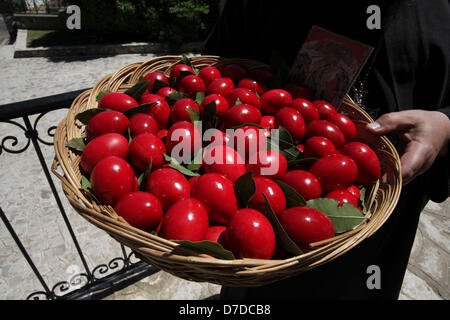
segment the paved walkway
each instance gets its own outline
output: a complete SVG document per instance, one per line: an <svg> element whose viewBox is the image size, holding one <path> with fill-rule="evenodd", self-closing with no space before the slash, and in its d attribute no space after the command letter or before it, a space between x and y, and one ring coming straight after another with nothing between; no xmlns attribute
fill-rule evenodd
<svg viewBox="0 0 450 320"><path fill-rule="evenodd" d="M49 285L69 279L71 275L83 271L81 263L77 257L74 246L59 213L33 151L31 147L25 152L17 155L4 153L0 156L0 204ZM13 59L14 46L5 45L0 47L0 104L24 100L91 87L102 77L129 63L150 59L154 55L121 55L112 57L51 59L43 58ZM401 292L400 299L450 299L449 271L450 225L450 199L442 204L430 203L422 214L413 250ZM159 272L112 295L107 299L203 299L217 294L221 288L216 285L191 282L179 279L164 272ZM24 299L32 292L41 290L41 286L27 264L4 226L0 222L0 299ZM66 208L69 219L84 251L90 268L108 261L121 254L119 245L102 231L89 224L70 208L61 191L60 196ZM58 123L65 116L65 110L47 114L39 123L40 136L45 139L47 128ZM9 135L17 136L19 140L16 149L23 145L22 132L13 126L0 123L0 140ZM53 160L54 154L52 147L43 147L45 158L49 166Z"/></svg>

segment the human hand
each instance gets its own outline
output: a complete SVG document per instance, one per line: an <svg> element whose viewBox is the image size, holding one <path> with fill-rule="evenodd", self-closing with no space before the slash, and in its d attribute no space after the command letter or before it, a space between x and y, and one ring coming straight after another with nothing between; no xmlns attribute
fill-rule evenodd
<svg viewBox="0 0 450 320"><path fill-rule="evenodd" d="M417 176L423 173L430 168L438 154L444 155L447 151L447 146L450 139L450 121L444 113L437 111L413 110L406 110L384 114L374 122L367 125L367 129L374 134L379 135L383 135L393 131L398 135L400 142L399 152L402 169L402 174L403 186L411 181Z"/></svg>

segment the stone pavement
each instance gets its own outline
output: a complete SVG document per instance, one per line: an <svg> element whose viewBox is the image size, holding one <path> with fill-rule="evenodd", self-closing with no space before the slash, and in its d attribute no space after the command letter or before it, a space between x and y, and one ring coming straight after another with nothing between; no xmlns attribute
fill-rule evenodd
<svg viewBox="0 0 450 320"><path fill-rule="evenodd" d="M0 155L0 204L47 283L51 286L84 270L52 196L33 150L29 148L26 152L15 154L4 153ZM56 58L33 58L13 59L14 47L9 45L0 46L0 104L19 101L91 87L101 78L127 64L152 58L152 54L135 54L110 57ZM400 298L405 300L424 299L450 299L449 271L450 225L450 199L442 204L430 203L423 212L402 289ZM217 295L221 286L181 280L165 272L159 272L111 295L107 299L202 299ZM0 223L0 299L24 299L33 291L41 290L41 286L2 223ZM120 246L104 232L88 223L71 209L61 190L60 195L77 238L91 268L121 255ZM61 110L50 113L42 118L38 127L41 138L52 141L47 135L47 129L62 120L67 111ZM10 124L0 123L0 140L9 135L18 137L17 149L24 145L23 133ZM54 155L53 147L42 146L47 165L51 165ZM59 182L54 180L60 191Z"/></svg>

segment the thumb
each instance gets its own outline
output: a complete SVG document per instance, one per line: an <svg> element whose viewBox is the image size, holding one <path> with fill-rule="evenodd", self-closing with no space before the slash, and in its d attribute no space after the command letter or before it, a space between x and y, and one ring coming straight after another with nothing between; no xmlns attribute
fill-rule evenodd
<svg viewBox="0 0 450 320"><path fill-rule="evenodd" d="M390 132L404 130L413 127L415 123L414 118L415 114L409 110L407 111L403 111L388 113L383 115L373 122L368 124L366 126L369 131L377 135L383 135Z"/></svg>

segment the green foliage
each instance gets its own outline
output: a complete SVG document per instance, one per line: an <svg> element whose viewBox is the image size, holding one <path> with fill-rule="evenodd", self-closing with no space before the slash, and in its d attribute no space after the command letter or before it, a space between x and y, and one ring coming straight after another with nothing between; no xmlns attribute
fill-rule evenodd
<svg viewBox="0 0 450 320"><path fill-rule="evenodd" d="M23 1L4 0L0 0L0 13L5 14L10 14L27 11L26 10L26 6L25 8Z"/></svg>
<svg viewBox="0 0 450 320"><path fill-rule="evenodd" d="M133 41L154 41L178 44L187 42L204 40L211 29L218 15L218 0L211 1L205 0L139 0L135 1L123 0L106 0L102 1L74 0L69 3L80 6L81 12L81 28L86 31L92 31L109 39L126 38Z"/></svg>

